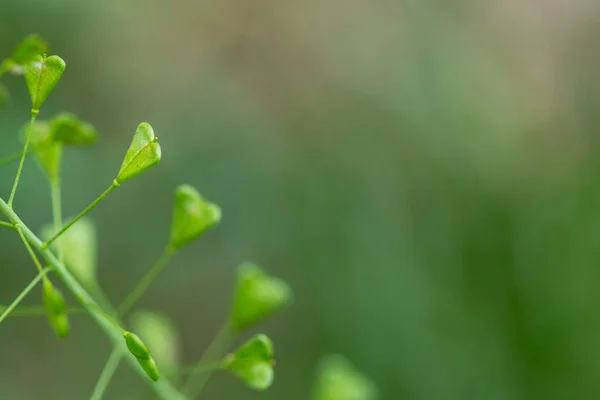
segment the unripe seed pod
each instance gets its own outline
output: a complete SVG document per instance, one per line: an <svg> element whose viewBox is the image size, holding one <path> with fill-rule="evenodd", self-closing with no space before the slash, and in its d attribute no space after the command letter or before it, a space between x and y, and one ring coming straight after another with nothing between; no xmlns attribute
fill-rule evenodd
<svg viewBox="0 0 600 400"><path fill-rule="evenodd" d="M56 336L60 338L67 338L69 334L69 323L66 308L66 304L62 294L49 280L45 280L43 286L43 302L45 307L49 322Z"/></svg>
<svg viewBox="0 0 600 400"><path fill-rule="evenodd" d="M129 332L125 332L123 335L125 339L127 346L129 350L136 358L140 359L150 359L150 353L147 347L139 337L133 333Z"/></svg>

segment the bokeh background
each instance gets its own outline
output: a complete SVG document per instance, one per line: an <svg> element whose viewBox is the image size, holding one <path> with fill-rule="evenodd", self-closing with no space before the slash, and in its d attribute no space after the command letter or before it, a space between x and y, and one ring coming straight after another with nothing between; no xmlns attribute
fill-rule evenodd
<svg viewBox="0 0 600 400"><path fill-rule="evenodd" d="M100 282L115 304L122 300L159 254L168 237L174 187L189 182L224 209L223 224L183 250L139 304L169 315L180 331L184 363L195 362L227 314L236 265L250 259L292 284L296 298L293 307L255 329L269 333L277 344L276 384L266 393L253 393L227 374L217 375L206 388L204 399L308 399L319 357L327 353L342 353L377 382L383 399L598 399L600 395L600 89L600 3L594 0L421 1L417 0L193 1L0 1L0 59L28 33L40 33L67 62L67 72L41 112L40 119L67 110L96 125L102 138L94 148L67 150L64 171L65 215L76 214L111 183L138 122L150 121L161 140L164 159L159 167L125 184L92 212L99 231ZM0 391L2 399L87 399L109 353L111 344L90 319L78 316L69 342L56 341L43 318L11 318L0 325ZM34 275L33 265L13 232L0 229L0 303L8 303ZM31 227L38 228L51 220L48 187L36 164L28 160L15 207ZM29 100L22 78L3 78L14 98L10 109L0 112L0 157L19 150L18 128L28 120ZM115 399L138 388L149 399L153 397L125 363L118 371L105 398ZM16 166L0 169L0 181L7 196ZM39 304L38 294L28 297L26 304Z"/></svg>

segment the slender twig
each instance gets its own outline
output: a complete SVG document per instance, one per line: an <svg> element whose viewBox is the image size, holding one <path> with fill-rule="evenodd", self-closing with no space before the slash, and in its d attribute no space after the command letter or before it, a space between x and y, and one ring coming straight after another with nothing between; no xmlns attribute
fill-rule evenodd
<svg viewBox="0 0 600 400"><path fill-rule="evenodd" d="M65 232L78 221L88 213L106 197L112 191L120 185L115 179L110 187L102 194L87 207L77 216L67 224L49 240L42 244L42 248L46 249Z"/></svg>
<svg viewBox="0 0 600 400"><path fill-rule="evenodd" d="M23 299L37 284L41 279L45 277L45 274L49 271L48 267L37 274L35 278L31 281L15 299L4 311L0 316L0 323L7 317L8 317L15 308Z"/></svg>
<svg viewBox="0 0 600 400"><path fill-rule="evenodd" d="M12 206L17 189L26 156L28 152L28 148L30 143L32 130L39 110L35 110L31 109L31 117L25 143L20 160L19 166L17 171L8 203L8 206L12 208Z"/></svg>
<svg viewBox="0 0 600 400"><path fill-rule="evenodd" d="M25 236L19 224L15 224L14 226L23 242L39 272L42 276L44 280L45 280L49 279L44 275L46 274L42 274L43 270L43 269L42 265L37 256L35 252L32 248L29 242Z"/></svg>
<svg viewBox="0 0 600 400"><path fill-rule="evenodd" d="M193 399L199 396L211 375L211 371L205 371L205 366L212 363L217 362L224 356L230 344L233 337L230 321L227 321L219 330L212 341L207 348L194 369L192 369L189 377L182 387L182 390L188 397ZM203 374L197 379L195 379L198 374Z"/></svg>
<svg viewBox="0 0 600 400"><path fill-rule="evenodd" d="M109 384L111 379L116 371L122 358L122 354L119 348L113 348L112 352L107 360L97 383L91 396L90 400L100 400L104 394Z"/></svg>
<svg viewBox="0 0 600 400"><path fill-rule="evenodd" d="M137 285L129 294L126 298L118 307L118 315L122 316L126 314L136 302L137 302L159 274L166 266L168 264L174 253L174 252L169 245L164 251L152 268L147 273Z"/></svg>
<svg viewBox="0 0 600 400"><path fill-rule="evenodd" d="M14 229L14 227L11 223L3 221L0 221L0 226L9 228Z"/></svg>
<svg viewBox="0 0 600 400"><path fill-rule="evenodd" d="M175 388L167 378L162 378L156 382L149 380L147 374L139 364L135 356L128 351L121 331L118 329L103 316L97 312L98 305L93 298L81 285L61 262L56 257L52 251L44 247L42 242L23 222L14 211L1 197L0 200L0 211L12 224L19 225L24 235L33 248L37 250L44 259L55 271L64 283L65 287L69 290L112 341L114 346L118 346L121 348L125 358L139 375L149 384L159 398L163 400L184 400L188 399ZM114 315L114 310L108 310L107 314Z"/></svg>

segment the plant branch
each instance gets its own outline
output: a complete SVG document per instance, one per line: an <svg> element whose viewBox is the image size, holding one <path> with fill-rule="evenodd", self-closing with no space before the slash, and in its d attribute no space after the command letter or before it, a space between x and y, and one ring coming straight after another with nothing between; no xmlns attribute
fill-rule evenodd
<svg viewBox="0 0 600 400"><path fill-rule="evenodd" d="M52 267L62 280L65 286L74 296L112 341L114 346L120 348L126 359L142 378L151 385L151 387L159 398L163 400L185 400L188 398L180 393L168 380L164 378L154 383L148 379L146 373L140 365L134 355L127 350L121 331L113 326L105 317L96 311L99 307L95 301L72 275L64 265L56 257L51 250L45 248L41 240L24 224L13 210L1 197L0 199L0 212L4 214L13 224L19 225L24 235L33 248L39 251L44 260ZM108 314L113 314L111 309Z"/></svg>
<svg viewBox="0 0 600 400"><path fill-rule="evenodd" d="M137 302L159 274L166 266L168 264L174 253L170 246L164 250L162 254L151 269L147 273L137 285L134 289L117 308L118 314L122 316L128 312L133 306Z"/></svg>
<svg viewBox="0 0 600 400"><path fill-rule="evenodd" d="M43 273L43 268L38 258L27 239L24 234L19 224L15 224L14 226L23 242L39 272L42 276L44 280L45 280L49 279Z"/></svg>
<svg viewBox="0 0 600 400"><path fill-rule="evenodd" d="M0 226L9 228L14 229L14 227L11 223L3 221L0 221Z"/></svg>
<svg viewBox="0 0 600 400"><path fill-rule="evenodd" d="M195 367L191 370L190 375L182 388L183 393L192 399L198 397L211 375L211 371L206 369L206 365L212 364L223 357L229 346L233 337L230 320L228 320L219 330L212 341L207 348ZM196 381L195 379L197 374L202 374Z"/></svg>
<svg viewBox="0 0 600 400"><path fill-rule="evenodd" d="M8 205L11 209L13 203L22 171L25 159L28 152L28 149L31 137L32 130L39 110L35 110L31 109L31 117L29 127L27 133L25 144L22 152L18 169L16 174L11 193L9 198Z"/></svg>
<svg viewBox="0 0 600 400"><path fill-rule="evenodd" d="M107 360L97 383L91 396L90 400L101 400L101 399L109 384L111 379L116 371L122 358L122 352L117 348L113 348L112 352Z"/></svg>
<svg viewBox="0 0 600 400"><path fill-rule="evenodd" d="M52 206L53 228L53 232L59 232L62 228L62 205L61 190L60 179L55 182L50 181L51 199ZM59 241L57 251L59 260L62 262L64 261L63 254L63 250Z"/></svg>
<svg viewBox="0 0 600 400"><path fill-rule="evenodd" d="M37 284L45 275L49 271L48 267L37 274L35 278L30 282L10 305L4 310L0 316L0 323L7 317L8 317L15 308L23 299Z"/></svg>
<svg viewBox="0 0 600 400"><path fill-rule="evenodd" d="M96 206L111 192L120 185L115 179L110 187L79 214L50 239L44 243L43 242L42 248L46 249L65 232L78 221L82 218L88 213Z"/></svg>

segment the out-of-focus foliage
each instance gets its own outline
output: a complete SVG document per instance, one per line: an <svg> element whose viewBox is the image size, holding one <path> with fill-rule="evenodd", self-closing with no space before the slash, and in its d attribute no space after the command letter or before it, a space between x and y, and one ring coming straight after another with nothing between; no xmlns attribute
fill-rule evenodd
<svg viewBox="0 0 600 400"><path fill-rule="evenodd" d="M170 225L173 191L178 182L187 181L226 210L224 221L176 257L163 283L151 288L141 305L168 314L181 331L184 364L195 362L226 314L238 259L252 259L295 288L295 304L267 327L277 349L276 383L258 396L218 373L208 385L205 398L305 400L309 396L318 360L323 353L342 353L379 385L382 399L594 399L600 397L600 313L600 190L600 113L600 4L592 0L420 1L357 1L309 0L301 2L252 1L200 2L123 1L104 4L72 0L48 3L0 1L0 57L10 54L13 45L31 32L42 34L70 67L39 116L45 119L67 109L94 125L101 134L97 147L63 154L65 215L75 214L112 180L138 121L146 120L156 128L165 154L149 186L136 179L95 211L100 247L98 276L111 298L123 298L161 252ZM10 400L87 398L110 349L106 339L87 318L72 318L71 341L57 345L43 320L13 319L0 329L0 387ZM6 77L12 105L0 112L0 157L19 150L18 129L28 118L29 96L21 77ZM10 300L35 272L18 242L0 253L0 303ZM27 179L19 187L23 218L34 228L48 223L49 199L42 174L26 166ZM133 390L130 372L122 372L111 385L107 397ZM7 193L15 170L5 166L0 172ZM0 241L16 240L10 232L0 231Z"/></svg>

